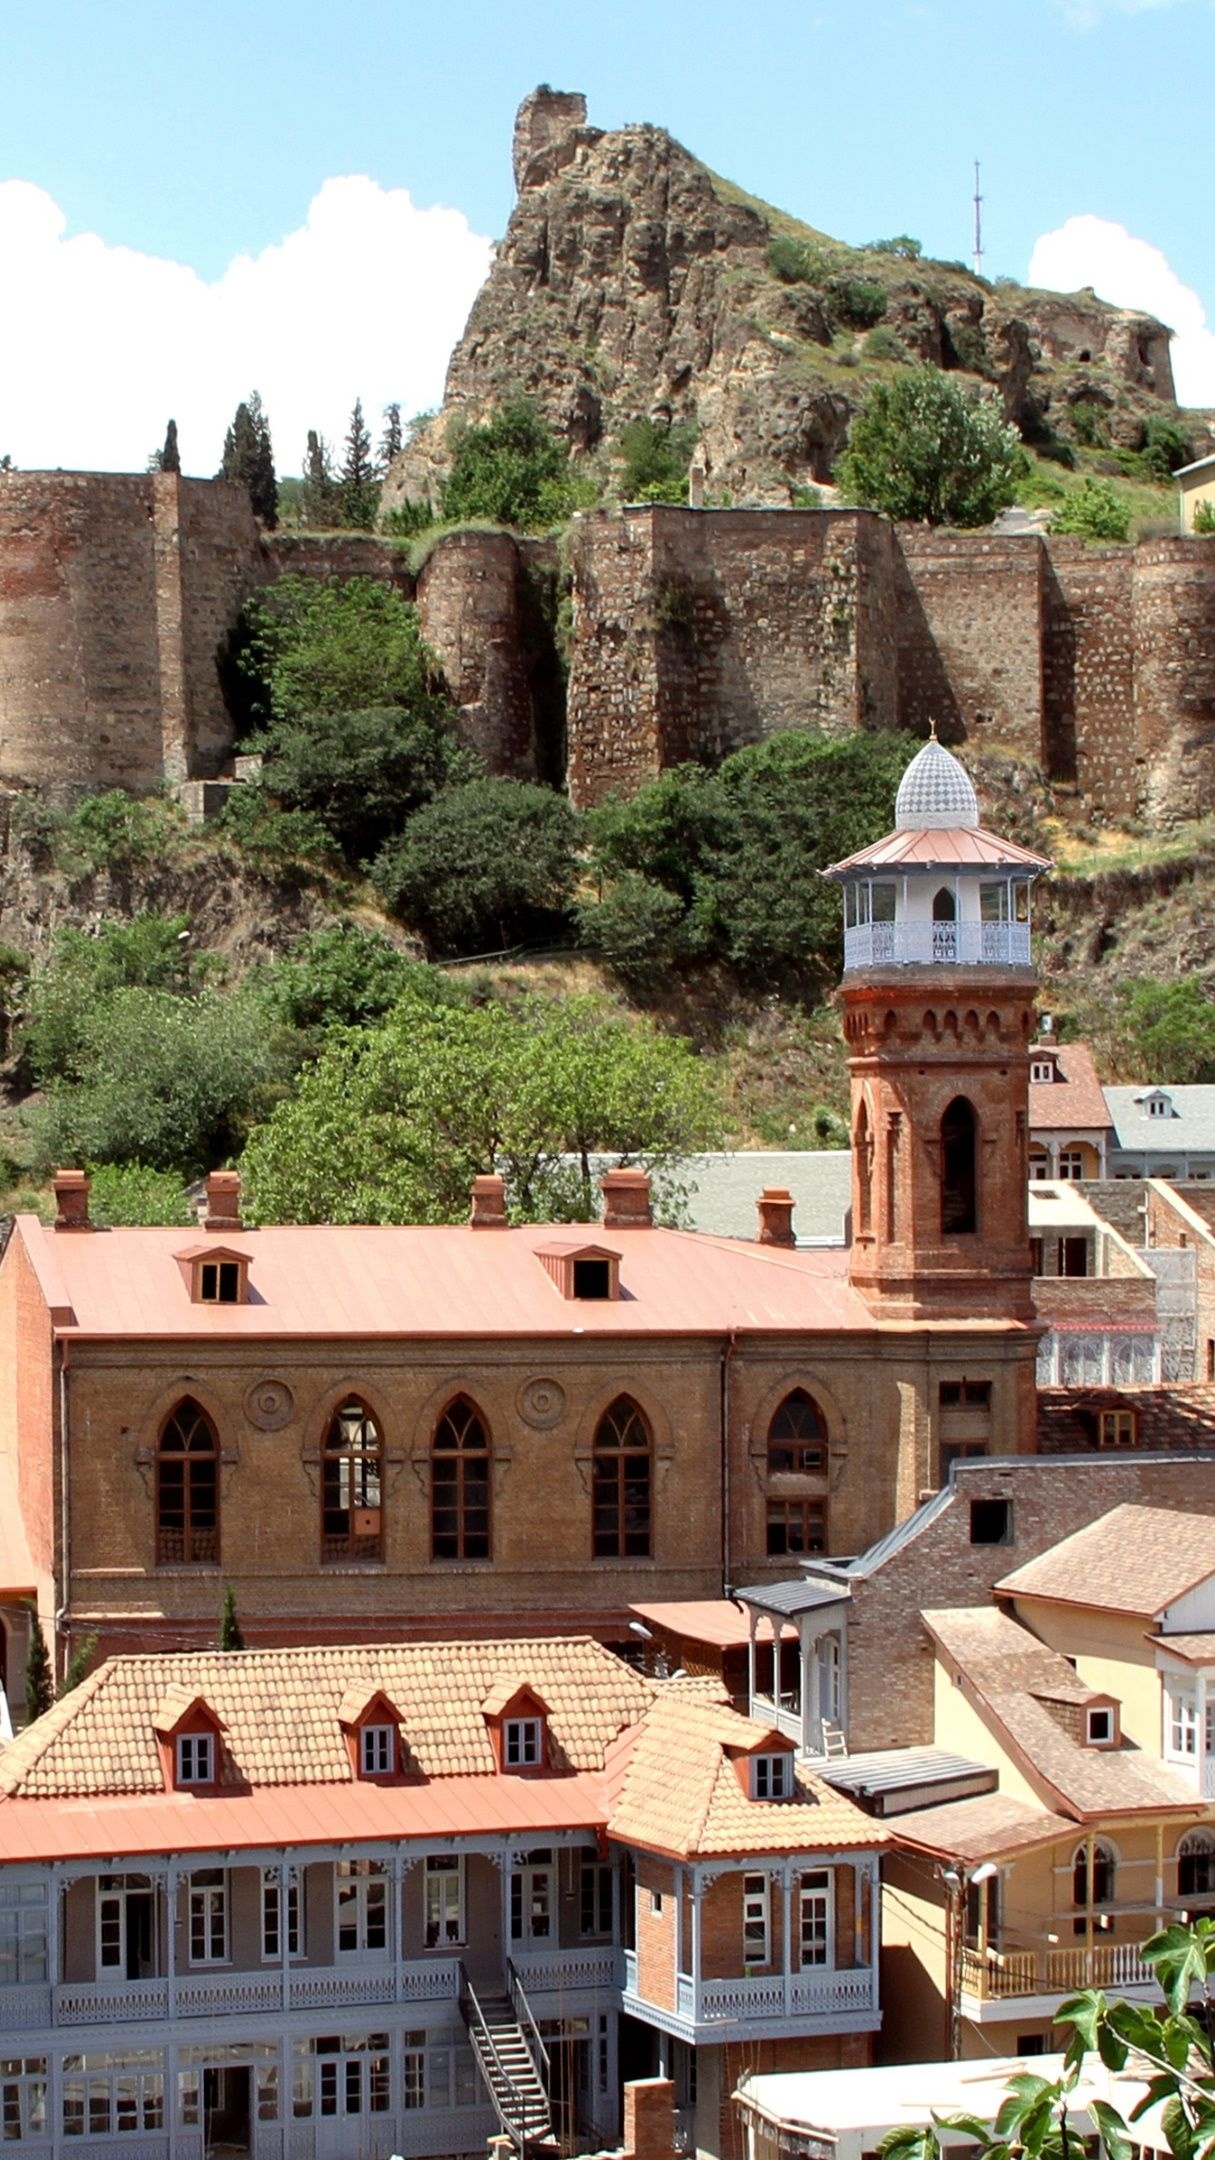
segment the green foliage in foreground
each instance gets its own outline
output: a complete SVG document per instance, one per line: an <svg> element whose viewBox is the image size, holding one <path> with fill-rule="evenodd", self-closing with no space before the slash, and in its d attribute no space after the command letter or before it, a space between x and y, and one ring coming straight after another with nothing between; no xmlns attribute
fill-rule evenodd
<svg viewBox="0 0 1215 2160"><path fill-rule="evenodd" d="M443 956L470 954L550 939L563 933L578 870L579 820L566 799L545 787L504 778L486 777L446 790L411 818L401 836L385 848L374 868L373 879L387 906L426 938L433 952Z"/></svg>
<svg viewBox="0 0 1215 2160"><path fill-rule="evenodd" d="M1078 2129L1068 2122L1088 2057L1096 2055L1107 2070L1144 2078L1148 2091L1126 2119L1113 2105L1095 2100L1087 2106L1109 2160L1134 2160L1137 2121L1149 2108L1162 2107L1161 2123L1174 2160L1210 2160L1215 2151L1215 2073L1210 2024L1212 1972L1215 1968L1215 1922L1203 1916L1191 1924L1172 1924L1145 1942L1140 1955L1153 1969L1165 2002L1159 2010L1089 1990L1063 2001L1055 2019L1066 2041L1063 2073L1053 2081L1030 2071L1013 2076L994 2124L968 2113L942 2114L927 2128L908 2126L889 2131L877 2149L883 2160L942 2160L942 2131L950 2133L951 2151L963 2137L963 2160L1080 2160L1086 2148Z"/></svg>
<svg viewBox="0 0 1215 2160"><path fill-rule="evenodd" d="M847 445L833 477L844 498L876 508L892 518L968 528L989 523L1011 501L1025 460L1016 429L1005 422L994 398L974 398L942 371L925 365L874 385L850 428Z"/></svg>
<svg viewBox="0 0 1215 2160"><path fill-rule="evenodd" d="M1051 518L1051 530L1056 533L1076 535L1092 542L1126 542L1130 539L1131 521L1130 507L1108 479L1085 475L1068 493L1060 509Z"/></svg>
<svg viewBox="0 0 1215 2160"><path fill-rule="evenodd" d="M1215 1005L1193 977L1178 977L1164 983L1144 978L1124 981L1117 989L1115 1027L1120 1064L1145 1083L1182 1085L1215 1081Z"/></svg>
<svg viewBox="0 0 1215 2160"><path fill-rule="evenodd" d="M235 1592L229 1584L225 1589L221 1612L218 1642L218 1649L225 1654L244 1650L246 1646L236 1609Z"/></svg>
<svg viewBox="0 0 1215 2160"><path fill-rule="evenodd" d="M1215 499L1207 498L1198 503L1195 509L1193 523L1193 530L1196 535L1203 536L1215 535Z"/></svg>
<svg viewBox="0 0 1215 2160"><path fill-rule="evenodd" d="M41 1086L79 1075L92 1015L122 989L138 987L186 995L202 985L212 967L206 956L197 956L189 940L187 917L144 911L128 919L110 919L99 926L95 935L69 924L58 928L47 954L33 969L25 994L25 1023L19 1043L36 1083Z"/></svg>
<svg viewBox="0 0 1215 2160"><path fill-rule="evenodd" d="M299 938L284 957L267 969L264 980L267 1002L284 1024L302 1031L318 1031L333 1026L367 1025L384 1017L426 967L407 958L380 933L368 931L351 922L339 922Z"/></svg>
<svg viewBox="0 0 1215 2160"><path fill-rule="evenodd" d="M504 1172L516 1219L592 1219L594 1212L589 1156L599 1151L618 1161L658 1164L721 1141L721 1112L710 1078L688 1044L607 1012L597 1000L525 998L516 1004L455 1005L418 983L379 1028L339 1034L302 1076L295 1097L282 1103L250 1139L241 1164L249 1213L256 1221L455 1222L467 1219L471 1178L495 1165ZM563 1154L577 1158L575 1171L561 1165Z"/></svg>
<svg viewBox="0 0 1215 2160"><path fill-rule="evenodd" d="M545 530L564 522L573 510L595 500L595 488L571 472L565 447L529 399L509 399L485 423L458 425L452 429L453 461L440 506L444 521L486 519L524 531Z"/></svg>
<svg viewBox="0 0 1215 2160"><path fill-rule="evenodd" d="M393 588L369 577L317 581L288 575L258 595L245 608L247 644L241 664L257 685L256 703L264 716L281 721L397 706L419 713L439 707L436 664L421 638L416 609Z"/></svg>
<svg viewBox="0 0 1215 2160"><path fill-rule="evenodd" d="M189 1225L196 1221L180 1175L174 1171L155 1169L139 1162L124 1164L100 1163L92 1171L89 1210L91 1220L104 1227L144 1226L175 1227Z"/></svg>
<svg viewBox="0 0 1215 2160"><path fill-rule="evenodd" d="M32 1722L50 1708L54 1699L54 1686L51 1662L45 1636L37 1610L31 1604L28 1648L25 1669L25 1708L27 1722Z"/></svg>

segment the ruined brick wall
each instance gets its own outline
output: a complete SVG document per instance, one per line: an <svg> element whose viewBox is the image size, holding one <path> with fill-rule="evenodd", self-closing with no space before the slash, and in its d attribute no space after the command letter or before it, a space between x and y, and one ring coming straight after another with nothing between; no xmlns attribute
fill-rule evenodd
<svg viewBox="0 0 1215 2160"><path fill-rule="evenodd" d="M1135 638L1132 592L1133 557L1125 547L1093 547L1078 538L1059 536L1044 547L1044 587L1046 599L1044 768L1052 779L1075 782L1082 797L1100 804L1114 817L1135 815L1139 806L1142 784L1134 716Z"/></svg>
<svg viewBox="0 0 1215 2160"><path fill-rule="evenodd" d="M1135 660L1134 728L1138 753L1142 762L1144 807L1151 817L1165 821L1204 815L1215 805L1215 548L1210 541L1177 538L1147 543L1134 550L1133 601Z"/></svg>
<svg viewBox="0 0 1215 2160"><path fill-rule="evenodd" d="M1043 733L1041 544L1036 537L944 532L922 527L899 527L895 559L898 649L898 725L923 735L935 719L945 739L1001 746L1033 761L1040 757Z"/></svg>
<svg viewBox="0 0 1215 2160"><path fill-rule="evenodd" d="M529 779L535 775L537 734L527 656L525 570L518 543L508 533L471 530L447 534L434 546L416 581L421 632L439 658L456 711L461 741L480 754L491 772Z"/></svg>
<svg viewBox="0 0 1215 2160"><path fill-rule="evenodd" d="M231 725L223 694L221 664L231 629L248 595L267 573L264 547L245 491L215 482L186 480L176 482L177 555L182 598L181 645L185 698L180 771L173 770L166 753L166 776L174 780L192 775L214 776L231 750ZM173 476L158 476L158 486L173 489Z"/></svg>

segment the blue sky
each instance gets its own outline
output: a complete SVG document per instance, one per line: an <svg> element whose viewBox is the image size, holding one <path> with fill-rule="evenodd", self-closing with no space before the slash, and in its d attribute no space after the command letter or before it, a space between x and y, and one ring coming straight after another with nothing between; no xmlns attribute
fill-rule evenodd
<svg viewBox="0 0 1215 2160"><path fill-rule="evenodd" d="M593 122L658 121L729 178L854 242L906 229L943 257L969 254L973 157L982 158L987 271L1024 277L1043 234L1066 233L1037 265L1172 316L1194 356L1190 396L1215 404L1215 341L1202 345L1204 306L1215 317L1210 128L1187 108L1188 86L1215 80L1213 0L982 0L698 0L620 0L608 11L529 0L510 8L480 0L368 0L343 11L308 0L44 0L22 7L0 7L0 277L23 334L0 349L0 445L23 463L138 464L175 409L190 463L207 470L224 407L255 382L282 419L279 461L288 470L302 423L339 435L355 393L374 409L394 395L411 409L440 395L443 361L511 208L510 129L517 100L539 80L586 91Z"/></svg>

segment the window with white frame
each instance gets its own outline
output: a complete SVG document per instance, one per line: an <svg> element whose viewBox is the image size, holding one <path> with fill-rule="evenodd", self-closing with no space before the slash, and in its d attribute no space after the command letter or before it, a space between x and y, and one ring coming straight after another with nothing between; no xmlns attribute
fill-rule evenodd
<svg viewBox="0 0 1215 2160"><path fill-rule="evenodd" d="M228 1962L228 1879L223 1868L195 1871L189 1878L188 1897L188 1925L189 1959L192 1966Z"/></svg>
<svg viewBox="0 0 1215 2160"><path fill-rule="evenodd" d="M801 1878L798 1898L799 1962L802 1969L831 1966L832 1961L832 1876L830 1870L817 1870L804 1873Z"/></svg>
<svg viewBox="0 0 1215 2160"><path fill-rule="evenodd" d="M395 1766L395 1728L386 1724L363 1725L359 1733L361 1775L366 1777L391 1774Z"/></svg>
<svg viewBox="0 0 1215 2160"><path fill-rule="evenodd" d="M1078 1148L1061 1150L1059 1157L1059 1179L1066 1181L1079 1181L1084 1178L1085 1170L1083 1151Z"/></svg>
<svg viewBox="0 0 1215 2160"><path fill-rule="evenodd" d="M0 2141L6 2144L48 2138L50 2133L48 2118L48 2067L46 2057L0 2057Z"/></svg>
<svg viewBox="0 0 1215 2160"><path fill-rule="evenodd" d="M1032 1059L1030 1070L1030 1080L1036 1084L1044 1084L1053 1083L1055 1079L1055 1068L1053 1059L1048 1058Z"/></svg>
<svg viewBox="0 0 1215 2160"><path fill-rule="evenodd" d="M13 1984L44 1982L48 1979L48 1918L46 1889L42 1883L0 1884L0 1988ZM0 2030L5 2021L0 2011Z"/></svg>
<svg viewBox="0 0 1215 2160"><path fill-rule="evenodd" d="M163 2130L165 2123L163 2058L158 2049L98 2052L64 2056L61 2106L64 2138L95 2139L120 2134Z"/></svg>
<svg viewBox="0 0 1215 2160"><path fill-rule="evenodd" d="M1166 1682L1166 1753L1174 1759L1193 1759L1197 1753L1197 1723L1195 1689L1193 1683L1171 1679Z"/></svg>
<svg viewBox="0 0 1215 2160"><path fill-rule="evenodd" d="M504 1724L504 1744L503 1757L506 1768L537 1767L542 1762L543 1748L543 1726L540 1717L509 1718Z"/></svg>
<svg viewBox="0 0 1215 2160"><path fill-rule="evenodd" d="M770 1887L768 1875L761 1873L747 1873L743 1879L743 1952L745 1966L766 1966L770 1961Z"/></svg>
<svg viewBox="0 0 1215 2160"><path fill-rule="evenodd" d="M783 1751L769 1754L758 1754L752 1758L751 1795L756 1800L773 1800L788 1798L793 1789L793 1760L791 1754Z"/></svg>
<svg viewBox="0 0 1215 2160"><path fill-rule="evenodd" d="M434 2032L418 2029L404 2032L402 2104L406 2111L459 2108L479 2105L481 2097L470 2047L462 2030L442 2029Z"/></svg>
<svg viewBox="0 0 1215 2160"><path fill-rule="evenodd" d="M1117 1737L1117 1724L1115 1710L1109 1706L1089 1706L1086 1712L1086 1743L1094 1747L1113 1747Z"/></svg>
<svg viewBox="0 0 1215 2160"><path fill-rule="evenodd" d="M182 2045L177 2048L176 2110L178 2127L200 2129L207 2114L205 2080L207 2070L245 2064L251 2067L255 2084L256 2119L260 2122L276 2122L279 2117L279 2050L277 2041L246 2040L221 2042L213 2038L210 2045Z"/></svg>
<svg viewBox="0 0 1215 2160"><path fill-rule="evenodd" d="M446 1855L429 1855L426 1862L425 1885L425 1940L428 1948L464 1943L464 1878L462 1857Z"/></svg>
<svg viewBox="0 0 1215 2160"><path fill-rule="evenodd" d="M609 1863L583 1859L579 1867L579 1932L583 1938L611 1936L614 1931L613 1871Z"/></svg>
<svg viewBox="0 0 1215 2160"><path fill-rule="evenodd" d="M288 1958L294 1959L303 1956L303 1907L300 1885L295 1868L269 1868L262 1869L261 1884L262 1908L262 1958L267 1962L280 1961L283 1953L282 1920L284 1905L284 1885L280 1875L285 1879L285 1897Z"/></svg>
<svg viewBox="0 0 1215 2160"><path fill-rule="evenodd" d="M388 1946L388 1906L389 1878L384 1863L370 1860L338 1861L335 1872L336 1918L337 1947L340 1955L363 1955L384 1953Z"/></svg>
<svg viewBox="0 0 1215 2160"><path fill-rule="evenodd" d="M215 1736L211 1733L180 1734L176 1741L177 1785L209 1784L214 1781L215 1767Z"/></svg>
<svg viewBox="0 0 1215 2160"><path fill-rule="evenodd" d="M389 2036L384 2032L320 2038L310 2041L315 2060L314 2088L316 2113L323 2118L355 2118L365 2114L386 2113L391 2109L391 2064Z"/></svg>

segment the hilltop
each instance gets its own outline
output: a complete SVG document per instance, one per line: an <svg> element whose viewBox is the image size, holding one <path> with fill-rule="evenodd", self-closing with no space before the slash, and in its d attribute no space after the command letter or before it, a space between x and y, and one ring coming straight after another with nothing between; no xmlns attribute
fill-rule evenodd
<svg viewBox="0 0 1215 2160"><path fill-rule="evenodd" d="M768 205L715 174L660 127L639 124L605 132L587 124L585 98L541 87L519 108L514 135L515 209L449 367L443 409L400 456L385 487L382 510L434 500L448 466L453 419L482 419L509 395L528 395L577 456L602 476L612 464L621 428L642 417L694 428L706 467L709 500L789 503L802 490L826 482L868 384L909 363L929 363L993 386L1027 442L1051 453L1100 440L1113 452L1139 450L1152 416L1183 420L1175 403L1167 327L1145 314L1109 306L1089 291L1064 296L977 277L963 264L926 260L906 235L860 247L846 245ZM1211 442L1207 416L1189 414L1183 424L1197 455Z"/></svg>

